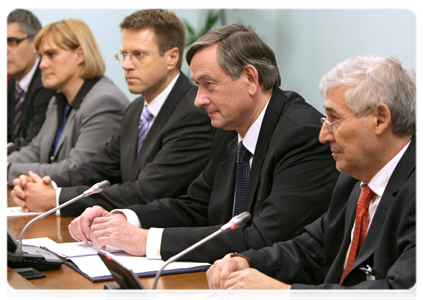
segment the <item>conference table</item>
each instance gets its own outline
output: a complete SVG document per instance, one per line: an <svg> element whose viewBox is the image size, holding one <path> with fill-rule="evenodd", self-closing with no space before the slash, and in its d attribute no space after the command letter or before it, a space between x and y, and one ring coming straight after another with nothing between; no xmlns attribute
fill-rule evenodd
<svg viewBox="0 0 423 300"><path fill-rule="evenodd" d="M60 269L55 270L41 271L47 275L44 278L27 280L12 269L7 266L7 279L10 286L15 289L103 289L105 284L117 284L113 281L109 281L93 283L68 266L63 264ZM70 242L74 242L68 231L68 226L74 217L59 217L53 214L46 217L34 223L27 230L23 238L25 239L47 237L58 243ZM162 276L157 285L157 289L207 289L206 272L198 272L168 275ZM7 216L7 227L15 238L18 239L22 229L26 224L36 216ZM154 277L139 278L147 290L151 289L154 281ZM11 189L7 188L8 207L12 207L16 206L10 195Z"/></svg>

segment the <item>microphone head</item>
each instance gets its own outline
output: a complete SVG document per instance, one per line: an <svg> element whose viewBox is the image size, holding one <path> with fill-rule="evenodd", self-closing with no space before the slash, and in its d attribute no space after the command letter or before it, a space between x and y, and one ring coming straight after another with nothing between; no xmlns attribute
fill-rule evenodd
<svg viewBox="0 0 423 300"><path fill-rule="evenodd" d="M235 229L246 223L250 220L251 216L249 212L245 211L235 216L227 223L221 227L221 230L224 232Z"/></svg>
<svg viewBox="0 0 423 300"><path fill-rule="evenodd" d="M100 182L95 184L89 189L87 190L83 193L84 197L101 192L102 191L110 185L110 183L108 180L104 180Z"/></svg>

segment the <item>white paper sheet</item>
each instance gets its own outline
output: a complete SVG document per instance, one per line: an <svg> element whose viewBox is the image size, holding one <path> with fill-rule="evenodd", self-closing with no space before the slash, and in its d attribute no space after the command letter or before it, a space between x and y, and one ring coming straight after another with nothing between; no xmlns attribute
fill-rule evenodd
<svg viewBox="0 0 423 300"><path fill-rule="evenodd" d="M40 212L31 212L27 213L23 211L22 207L7 207L6 209L6 213L8 217L11 216L24 216L39 215L42 213Z"/></svg>

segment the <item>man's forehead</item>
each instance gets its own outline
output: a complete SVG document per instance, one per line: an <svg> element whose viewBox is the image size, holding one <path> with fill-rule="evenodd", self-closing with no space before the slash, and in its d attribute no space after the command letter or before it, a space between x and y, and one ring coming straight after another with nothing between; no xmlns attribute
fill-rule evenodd
<svg viewBox="0 0 423 300"><path fill-rule="evenodd" d="M21 30L20 24L16 22L12 22L7 24L7 31L8 37L10 34L11 38L13 35L20 34L25 34Z"/></svg>

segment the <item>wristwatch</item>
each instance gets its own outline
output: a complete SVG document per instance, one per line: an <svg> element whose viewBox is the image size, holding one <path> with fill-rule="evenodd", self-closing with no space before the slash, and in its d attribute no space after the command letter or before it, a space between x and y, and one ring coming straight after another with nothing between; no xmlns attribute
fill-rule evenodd
<svg viewBox="0 0 423 300"><path fill-rule="evenodd" d="M252 263L249 257L246 256L242 254L235 252L234 253L230 253L226 254L223 258L240 257L244 258L248 263L250 268L252 267Z"/></svg>

